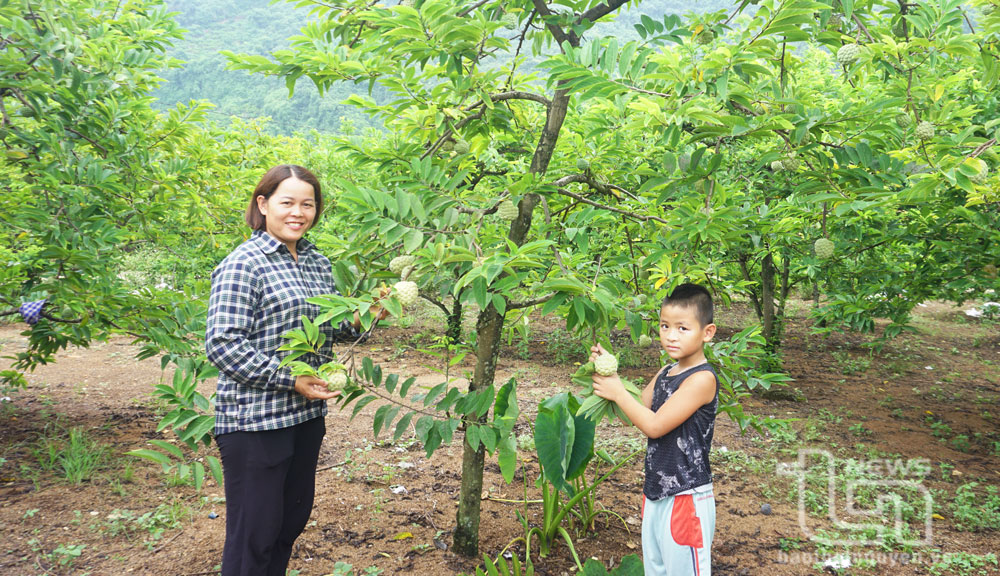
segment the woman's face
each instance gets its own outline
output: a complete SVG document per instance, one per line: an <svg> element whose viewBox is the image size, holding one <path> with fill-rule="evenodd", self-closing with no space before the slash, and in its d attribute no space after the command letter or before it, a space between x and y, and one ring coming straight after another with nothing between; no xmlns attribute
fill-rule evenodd
<svg viewBox="0 0 1000 576"><path fill-rule="evenodd" d="M312 225L316 217L316 204L314 190L310 184L294 177L290 177L281 182L270 197L257 196L258 209L265 217L266 232L287 247L292 254L296 255L296 243Z"/></svg>

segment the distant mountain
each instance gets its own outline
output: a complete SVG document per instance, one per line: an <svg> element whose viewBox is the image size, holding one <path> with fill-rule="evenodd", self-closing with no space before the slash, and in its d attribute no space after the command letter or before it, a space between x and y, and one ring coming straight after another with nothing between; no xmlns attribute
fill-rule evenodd
<svg viewBox="0 0 1000 576"><path fill-rule="evenodd" d="M337 132L345 118L359 127L372 125L372 121L352 107L340 103L353 92L367 88L347 83L321 97L313 84L307 79L299 80L291 100L283 80L224 69L227 61L218 51L226 49L239 53L266 54L289 46L288 39L296 35L309 18L308 11L286 4L269 5L269 0L166 0L167 7L177 14L175 18L187 32L184 40L177 43L171 51L172 56L185 62L182 68L163 71L162 75L166 81L155 93L160 109L194 99L207 100L215 104L214 117L223 124L232 116L245 118L272 117L271 131L287 134L315 129L324 132ZM673 0L647 0L612 22L602 25L600 33L615 35L623 39L636 37L633 25L643 12L659 20L665 12L680 13L692 9L692 2ZM732 2L716 0L696 3L698 12L728 8Z"/></svg>

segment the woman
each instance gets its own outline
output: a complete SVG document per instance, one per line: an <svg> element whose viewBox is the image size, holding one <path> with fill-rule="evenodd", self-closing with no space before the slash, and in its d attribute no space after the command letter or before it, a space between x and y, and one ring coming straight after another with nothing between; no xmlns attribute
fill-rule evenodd
<svg viewBox="0 0 1000 576"><path fill-rule="evenodd" d="M312 296L335 293L330 261L302 236L319 221L323 203L318 179L305 168L295 165L279 165L269 170L258 183L244 215L253 235L225 258L213 272L205 343L209 360L219 369L216 402L215 435L222 459L226 500L226 536L222 564L222 575L285 575L294 541L303 530L311 513L318 456L325 429L326 401L339 395L328 391L325 382L313 376L292 376L289 369L280 367L282 334L301 325L301 316L315 318L319 308L305 301ZM358 338L357 320L354 327L347 322L338 328L324 326L328 342ZM325 360L314 356L301 359L317 367ZM375 310L376 319L384 314Z"/></svg>

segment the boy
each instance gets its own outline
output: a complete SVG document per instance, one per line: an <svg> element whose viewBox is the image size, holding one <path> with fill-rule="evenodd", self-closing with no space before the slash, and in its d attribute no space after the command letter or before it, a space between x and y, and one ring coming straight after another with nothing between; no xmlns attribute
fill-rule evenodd
<svg viewBox="0 0 1000 576"><path fill-rule="evenodd" d="M643 390L640 403L625 390L617 374L607 376L593 375L594 392L601 397L617 403L636 427L648 437L643 495L642 548L646 576L710 576L710 553L715 525L715 506L709 455L718 401L718 383L713 367L707 363L703 347L715 334L712 297L704 287L683 283L664 299L660 311L659 334L661 346L674 362L662 368ZM605 351L599 344L592 348L591 361Z"/></svg>

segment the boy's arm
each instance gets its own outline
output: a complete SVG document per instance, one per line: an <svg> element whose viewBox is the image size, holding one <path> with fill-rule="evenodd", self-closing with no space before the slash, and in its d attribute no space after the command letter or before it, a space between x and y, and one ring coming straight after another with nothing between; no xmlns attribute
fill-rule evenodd
<svg viewBox="0 0 1000 576"><path fill-rule="evenodd" d="M700 407L713 401L716 390L715 376L710 371L700 371L687 378L673 395L655 412L642 404L625 391L618 376L594 376L594 391L597 395L617 403L636 427L650 438L658 438L668 433L692 416ZM643 391L643 403L647 391Z"/></svg>
<svg viewBox="0 0 1000 576"><path fill-rule="evenodd" d="M652 404L653 396L655 388L655 384L662 372L668 369L669 365L662 367L653 377L642 391L641 395L642 405L648 409L650 409Z"/></svg>

